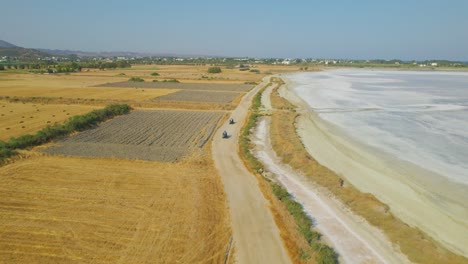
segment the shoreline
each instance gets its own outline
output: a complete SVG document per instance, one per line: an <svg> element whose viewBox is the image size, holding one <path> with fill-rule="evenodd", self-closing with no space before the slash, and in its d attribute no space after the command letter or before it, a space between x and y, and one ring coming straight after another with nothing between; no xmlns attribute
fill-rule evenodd
<svg viewBox="0 0 468 264"><path fill-rule="evenodd" d="M286 84L279 90L281 95L296 105L300 108L297 126L297 132L307 151L312 156L321 164L331 169L362 192L370 192L380 200L390 206L392 212L406 223L419 228L457 254L468 256L468 249L462 247L468 244L468 237L463 234L468 234L468 210L461 202L468 200L467 188L439 176L429 172L412 164L406 164L393 157L388 157L347 137L345 133L335 126L322 119L293 91L295 83L283 75Z"/></svg>

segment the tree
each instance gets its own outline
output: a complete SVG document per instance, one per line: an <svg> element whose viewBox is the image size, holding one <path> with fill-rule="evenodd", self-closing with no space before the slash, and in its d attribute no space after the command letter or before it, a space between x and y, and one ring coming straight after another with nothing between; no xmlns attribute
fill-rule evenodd
<svg viewBox="0 0 468 264"><path fill-rule="evenodd" d="M5 67L2 65L0 65L0 70L5 70Z"/></svg>
<svg viewBox="0 0 468 264"><path fill-rule="evenodd" d="M221 68L219 67L209 67L208 69L208 73L221 73Z"/></svg>

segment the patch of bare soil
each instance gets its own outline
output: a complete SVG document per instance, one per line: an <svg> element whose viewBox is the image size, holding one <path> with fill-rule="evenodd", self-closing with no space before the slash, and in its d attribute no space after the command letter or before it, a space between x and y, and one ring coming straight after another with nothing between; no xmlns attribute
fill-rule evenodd
<svg viewBox="0 0 468 264"><path fill-rule="evenodd" d="M77 134L63 140L58 144L45 149L46 153L70 156L101 157L111 157L133 159L167 161L171 162L179 160L196 148L201 148L205 145L223 114L218 112L186 111L153 110L149 111L136 111L124 116L119 117L104 123L97 127Z"/></svg>

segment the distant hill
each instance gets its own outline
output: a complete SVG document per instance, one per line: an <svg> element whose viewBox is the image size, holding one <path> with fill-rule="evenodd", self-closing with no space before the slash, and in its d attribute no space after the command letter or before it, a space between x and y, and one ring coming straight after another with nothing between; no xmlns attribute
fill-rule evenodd
<svg viewBox="0 0 468 264"><path fill-rule="evenodd" d="M126 57L136 57L155 56L155 54L151 53L126 52L122 51L99 52L90 52L74 50L69 50L47 49L36 49L38 50L56 56L65 56L76 55L80 57L117 57L121 56ZM176 56L173 54L164 54L167 55L172 55Z"/></svg>
<svg viewBox="0 0 468 264"><path fill-rule="evenodd" d="M167 57L177 57L177 54L167 53L157 53L139 52L117 51L93 52L92 51L88 52L87 51L71 50L46 49L45 49L36 49L38 50L56 56L66 56L75 55L81 57L148 57L152 56Z"/></svg>
<svg viewBox="0 0 468 264"><path fill-rule="evenodd" d="M204 55L190 55L186 54L184 55L169 53L160 53L138 52L113 51L97 52L91 52L75 50L42 49L23 48L2 40L0 40L0 57L3 56L16 57L24 59L30 59L40 57L52 57L50 56L64 57L74 55L81 57L148 57L152 56L157 57L209 57ZM216 56L209 56L212 57L218 57Z"/></svg>
<svg viewBox="0 0 468 264"><path fill-rule="evenodd" d="M0 41L0 48L12 48L19 47L15 45L5 41L1 40Z"/></svg>
<svg viewBox="0 0 468 264"><path fill-rule="evenodd" d="M38 50L20 47L5 41L1 40L0 41L0 56L17 57L23 59L32 59L40 57L50 56L49 54Z"/></svg>

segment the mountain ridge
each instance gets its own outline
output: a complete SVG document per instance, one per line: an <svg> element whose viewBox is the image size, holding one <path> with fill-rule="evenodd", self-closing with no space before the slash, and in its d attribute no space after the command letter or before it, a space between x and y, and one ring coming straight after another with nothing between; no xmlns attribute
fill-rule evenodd
<svg viewBox="0 0 468 264"><path fill-rule="evenodd" d="M6 41L2 40L0 40L0 48L16 48L19 47L15 45Z"/></svg>

